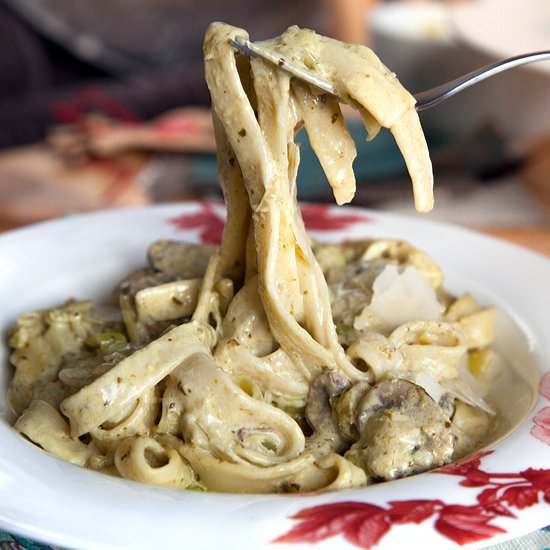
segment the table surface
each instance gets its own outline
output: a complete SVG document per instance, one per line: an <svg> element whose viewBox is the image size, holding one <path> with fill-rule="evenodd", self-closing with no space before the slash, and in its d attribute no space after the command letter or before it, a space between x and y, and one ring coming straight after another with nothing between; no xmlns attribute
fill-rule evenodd
<svg viewBox="0 0 550 550"><path fill-rule="evenodd" d="M544 255L550 257L550 227L544 226L537 227L503 228L496 227L480 228L480 230L492 235L514 243Z"/></svg>

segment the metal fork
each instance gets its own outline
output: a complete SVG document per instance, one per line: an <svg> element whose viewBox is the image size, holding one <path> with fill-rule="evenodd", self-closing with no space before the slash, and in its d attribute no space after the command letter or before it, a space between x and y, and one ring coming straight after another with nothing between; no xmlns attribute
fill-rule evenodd
<svg viewBox="0 0 550 550"><path fill-rule="evenodd" d="M459 92L473 85L499 73L522 65L550 59L550 50L519 55L490 64L431 89L414 94L416 101L415 108L418 112L434 107ZM261 57L279 66L293 75L331 94L335 93L334 87L328 82L318 77L313 71L286 58L274 50L256 44L240 36L236 36L234 40L230 38L229 43L240 52L251 57Z"/></svg>

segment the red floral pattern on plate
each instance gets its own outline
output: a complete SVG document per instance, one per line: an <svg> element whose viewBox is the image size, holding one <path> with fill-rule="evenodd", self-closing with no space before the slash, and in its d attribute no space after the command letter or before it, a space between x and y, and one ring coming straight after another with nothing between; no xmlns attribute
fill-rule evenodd
<svg viewBox="0 0 550 550"><path fill-rule="evenodd" d="M169 222L176 226L176 228L184 230L195 229L199 229L199 237L202 243L221 244L223 231L225 223L225 219L220 212L220 203L210 202L204 202L200 204L200 208L198 212L190 214L188 213L169 219Z"/></svg>
<svg viewBox="0 0 550 550"><path fill-rule="evenodd" d="M531 435L550 446L550 405L540 410L533 418L534 425L531 429ZM548 372L541 378L540 389L541 395L550 401L550 372Z"/></svg>
<svg viewBox="0 0 550 550"><path fill-rule="evenodd" d="M439 499L414 499L388 502L386 507L365 502L349 501L321 505L303 509L291 517L299 523L273 541L277 543L314 543L339 535L355 546L366 549L373 548L393 527L409 523L419 524L435 516L434 528L438 533L460 545L484 540L507 531L492 522L499 517L516 518L514 510L521 510L541 502L550 503L550 469L529 469L514 473L492 473L481 469L481 459L494 451L486 451L466 460L438 469L434 473L453 475L465 478L458 484L464 487L482 488L476 498L476 503L472 505L449 504Z"/></svg>
<svg viewBox="0 0 550 550"><path fill-rule="evenodd" d="M464 477L459 486L484 489L476 496L476 504L471 505L449 504L439 499L413 499L387 502L387 507L356 501L347 501L304 508L290 518L299 522L286 533L276 538L274 543L315 543L339 535L355 546L366 549L372 548L395 526L410 523L419 524L435 516L434 527L441 535L461 545L483 540L507 531L491 522L499 517L516 518L513 509L520 510L535 505L542 501L550 504L550 469L528 469L515 473L489 473L480 468L482 458L494 451L486 451L466 460L438 469L435 473ZM202 243L221 243L225 220L219 203L204 202L197 213L181 215L168 221L180 229L198 229ZM307 204L300 206L306 228L319 231L338 231L357 223L373 222L371 218L363 214L348 213L342 215L329 205ZM535 415L531 435L550 445L550 407L545 407ZM550 372L541 379L540 393L550 400Z"/></svg>
<svg viewBox="0 0 550 550"><path fill-rule="evenodd" d="M373 222L371 218L360 212L355 213L353 210L345 209L342 214L338 209L326 204L317 204L311 203L309 204L304 204L300 207L305 226L308 230L323 231L336 231L345 229L356 223Z"/></svg>
<svg viewBox="0 0 550 550"><path fill-rule="evenodd" d="M202 202L198 212L191 214L187 213L168 220L179 229L185 230L192 229L198 229L201 242L206 243L220 244L222 237L225 220L224 216L220 213L222 203L210 202ZM371 218L361 213L349 213L341 214L335 209L329 205L321 204L305 204L300 206L306 229L317 231L336 231L343 230L356 223L372 222Z"/></svg>

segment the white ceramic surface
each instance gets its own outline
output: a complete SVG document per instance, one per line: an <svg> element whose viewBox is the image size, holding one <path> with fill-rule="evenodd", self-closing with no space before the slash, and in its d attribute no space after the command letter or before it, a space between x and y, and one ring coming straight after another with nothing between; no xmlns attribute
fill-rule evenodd
<svg viewBox="0 0 550 550"><path fill-rule="evenodd" d="M429 222L422 216L400 217L358 209L304 205L304 217L314 236L334 242L349 238L382 237L405 238L429 253L443 268L451 291L471 290L484 303L496 304L514 323L499 346L509 357L517 382L497 390L505 406L508 402L511 425L521 419L521 424L490 445L483 456L446 472L434 472L359 490L300 496L258 496L211 494L162 489L113 478L65 463L47 454L20 438L8 425L4 396L8 374L6 350L1 350L0 437L0 529L66 548L104 550L167 548L312 548L307 542L317 541L318 548L367 548L376 538L380 550L398 547L455 548L460 537L478 535L467 548L482 546L532 531L549 523L550 495L542 499L550 484L550 297L550 261L518 247L453 226ZM105 299L114 283L125 273L144 264L146 246L159 237L193 241L218 236L223 222L223 205L190 203L135 210L106 211L58 220L0 235L0 329L3 333L20 312L58 304L68 297Z"/></svg>

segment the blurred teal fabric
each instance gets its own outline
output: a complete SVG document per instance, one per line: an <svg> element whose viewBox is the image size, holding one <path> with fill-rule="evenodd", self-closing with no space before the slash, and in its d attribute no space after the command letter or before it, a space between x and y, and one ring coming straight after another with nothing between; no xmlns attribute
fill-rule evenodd
<svg viewBox="0 0 550 550"><path fill-rule="evenodd" d="M405 175L407 170L405 163L394 139L389 130L383 128L373 141L366 141L366 131L360 122L352 122L347 125L357 147L357 156L353 166L358 185L374 185L382 181ZM297 177L298 195L301 200L307 200L323 194L330 194L328 183L320 164L311 146L306 132L303 128L297 135L295 140L300 146L300 164ZM197 185L203 182L217 182L216 159L212 156L198 156L190 160L189 171L186 175L188 184ZM431 133L427 131L426 137L432 155L448 143L448 139Z"/></svg>
<svg viewBox="0 0 550 550"><path fill-rule="evenodd" d="M373 141L366 141L366 131L360 123L351 123L348 127L356 145L357 151L357 157L354 163L354 170L358 184L402 175L406 172L406 167L395 141L389 130L383 128ZM320 164L311 146L306 132L302 129L296 137L296 142L300 144L300 165L298 173L298 190L304 198L319 193L319 185L328 185Z"/></svg>

